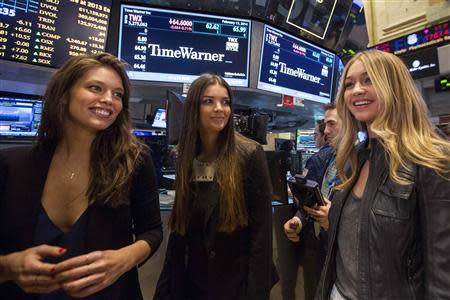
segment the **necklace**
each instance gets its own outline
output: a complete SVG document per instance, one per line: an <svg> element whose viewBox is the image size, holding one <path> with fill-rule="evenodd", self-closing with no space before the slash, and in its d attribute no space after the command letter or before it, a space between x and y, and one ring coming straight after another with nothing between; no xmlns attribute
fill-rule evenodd
<svg viewBox="0 0 450 300"><path fill-rule="evenodd" d="M77 172L74 171L69 168L63 161L61 157L58 157L59 162L63 167L65 170L69 175L67 175L68 180L74 180L77 176ZM64 177L66 177L65 175Z"/></svg>

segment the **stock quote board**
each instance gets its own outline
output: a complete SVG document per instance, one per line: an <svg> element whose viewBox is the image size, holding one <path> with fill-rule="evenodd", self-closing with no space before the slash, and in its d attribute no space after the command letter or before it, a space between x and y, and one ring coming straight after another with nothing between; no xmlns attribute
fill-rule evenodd
<svg viewBox="0 0 450 300"><path fill-rule="evenodd" d="M323 103L327 103L331 100L333 81L335 54L291 35L269 26L265 25L262 45L258 88L277 93L294 96L299 98Z"/></svg>
<svg viewBox="0 0 450 300"><path fill-rule="evenodd" d="M221 75L230 85L248 87L248 63L249 59L251 24L249 20L186 12L138 6L122 5L119 35L119 57L129 63L133 70L128 73L132 80L142 80L183 83L190 83L203 73L211 73Z"/></svg>
<svg viewBox="0 0 450 300"><path fill-rule="evenodd" d="M111 0L0 0L0 59L3 59L46 66L59 67L71 56L101 52L104 52L111 4Z"/></svg>

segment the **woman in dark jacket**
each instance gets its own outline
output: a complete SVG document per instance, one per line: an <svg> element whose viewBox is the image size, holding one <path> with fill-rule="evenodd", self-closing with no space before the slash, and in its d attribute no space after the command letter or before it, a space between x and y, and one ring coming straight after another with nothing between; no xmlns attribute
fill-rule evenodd
<svg viewBox="0 0 450 300"><path fill-rule="evenodd" d="M136 267L157 250L162 239L162 231L156 182L151 158L146 154L146 148L132 135L128 107L130 84L123 64L115 57L109 54L74 57L55 73L47 88L43 113L37 144L33 148L7 149L0 153L0 294L2 299L68 299L84 297L91 299L142 299Z"/></svg>
<svg viewBox="0 0 450 300"><path fill-rule="evenodd" d="M260 145L234 132L230 86L220 77L215 75L204 74L192 83L185 102L183 128L178 146L178 155L175 202L170 221L171 234L169 238L165 264L159 280L154 299L247 299L263 300L269 298L269 293L272 286L271 201L271 187L265 155Z"/></svg>
<svg viewBox="0 0 450 300"><path fill-rule="evenodd" d="M428 119L426 104L416 89L408 70L399 58L391 54L379 51L367 51L355 55L348 63L342 76L342 84L337 99L337 109L343 123L338 143L336 166L342 183L338 187L329 214L330 225L328 255L315 299L450 299L448 284L450 280L450 227L448 223L450 216L450 143L435 134ZM362 122L367 128L369 139L362 147L355 146L354 140Z"/></svg>

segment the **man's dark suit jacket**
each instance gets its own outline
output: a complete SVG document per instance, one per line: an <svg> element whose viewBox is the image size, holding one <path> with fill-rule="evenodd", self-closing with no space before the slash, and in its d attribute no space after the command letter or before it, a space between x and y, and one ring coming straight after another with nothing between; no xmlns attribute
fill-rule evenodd
<svg viewBox="0 0 450 300"><path fill-rule="evenodd" d="M37 220L42 194L54 149L22 148L5 149L0 152L0 255L6 254L27 249L32 246L34 237L34 230ZM159 200L153 166L151 159L147 157L133 176L129 199L131 205L118 208L111 208L103 206L90 206L88 210L87 230L85 237L86 253L97 250L118 249L134 242L133 235L138 239L147 241L151 247L152 255L158 248L162 239L162 229L159 206ZM124 274L113 284L98 293L99 299L142 299L138 278L137 269L133 269ZM12 282L0 284L0 298L20 300L38 299L37 295L26 294L16 285Z"/></svg>

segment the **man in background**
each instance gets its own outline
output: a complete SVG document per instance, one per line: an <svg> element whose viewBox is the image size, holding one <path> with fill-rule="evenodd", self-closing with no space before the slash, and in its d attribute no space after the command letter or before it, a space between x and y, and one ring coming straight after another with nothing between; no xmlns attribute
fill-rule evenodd
<svg viewBox="0 0 450 300"><path fill-rule="evenodd" d="M307 162L303 174L306 179L313 180L318 182L322 194L326 200L326 206L311 208L305 208L309 215L301 215L300 211L297 211L296 215L284 224L284 231L289 240L293 242L300 242L302 254L300 260L303 267L305 296L305 299L313 299L319 280L326 254L328 221L328 212L330 205L328 198L331 190L336 180L335 155L335 146L334 141L340 129L340 121L334 102L324 106L325 114L323 135L327 143L320 148ZM320 144L320 122L317 127L316 143Z"/></svg>

